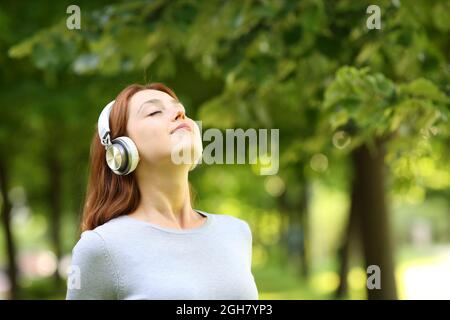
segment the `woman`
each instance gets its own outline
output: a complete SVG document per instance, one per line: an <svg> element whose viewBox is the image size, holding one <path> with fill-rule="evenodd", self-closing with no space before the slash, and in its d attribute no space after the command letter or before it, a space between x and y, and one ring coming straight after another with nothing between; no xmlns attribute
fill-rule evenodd
<svg viewBox="0 0 450 320"><path fill-rule="evenodd" d="M251 269L252 235L248 223L230 215L209 213L192 208L188 174L200 160L202 152L202 143L199 129L195 122L186 116L184 108L173 91L159 82L144 86L133 84L124 89L101 113L98 125L99 135L94 135L91 147L91 162L89 182L81 227L81 237L73 249L66 299L258 299L258 292Z"/></svg>

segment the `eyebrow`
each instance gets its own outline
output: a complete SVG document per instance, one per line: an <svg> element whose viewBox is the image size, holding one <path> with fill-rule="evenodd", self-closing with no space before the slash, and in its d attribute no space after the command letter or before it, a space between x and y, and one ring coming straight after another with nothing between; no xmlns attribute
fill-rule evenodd
<svg viewBox="0 0 450 320"><path fill-rule="evenodd" d="M151 99L142 103L138 110L138 115L141 111L141 110L145 104L150 103L155 104L165 109L165 107L163 103L162 104L162 100L158 99ZM175 99L171 99L170 102L173 104L181 104L182 106L181 102ZM183 108L184 110L184 105Z"/></svg>

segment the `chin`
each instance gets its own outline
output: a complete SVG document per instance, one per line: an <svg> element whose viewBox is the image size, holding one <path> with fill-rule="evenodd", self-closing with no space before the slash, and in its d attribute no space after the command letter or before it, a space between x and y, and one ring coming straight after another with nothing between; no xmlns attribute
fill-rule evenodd
<svg viewBox="0 0 450 320"><path fill-rule="evenodd" d="M195 137L192 135L184 135L172 140L172 147L170 153L171 158L173 163L178 164L192 164L197 163L200 159L202 155L203 149L202 142L200 137Z"/></svg>

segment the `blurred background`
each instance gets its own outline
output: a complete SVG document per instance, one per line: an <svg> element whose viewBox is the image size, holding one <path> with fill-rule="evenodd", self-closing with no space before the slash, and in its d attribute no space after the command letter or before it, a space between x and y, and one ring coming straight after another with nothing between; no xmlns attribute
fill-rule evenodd
<svg viewBox="0 0 450 320"><path fill-rule="evenodd" d="M449 103L450 1L411 0L361 1L342 0L264 1L43 1L6 1L0 4L0 218L0 299L65 299L66 273L73 247L79 238L79 224L86 186L90 144L101 108L130 83L162 82L174 89L193 120L201 120L204 128L279 129L279 170L276 175L259 175L258 164L202 164L189 176L196 193L194 207L208 212L233 215L249 222L253 233L253 271L261 299L450 299L450 172ZM381 272L381 290L368 290L366 286L369 265L379 265ZM74 3L80 10L78 30L76 12L67 8ZM369 28L379 17L380 29ZM378 5L378 10L367 12L369 5Z"/></svg>

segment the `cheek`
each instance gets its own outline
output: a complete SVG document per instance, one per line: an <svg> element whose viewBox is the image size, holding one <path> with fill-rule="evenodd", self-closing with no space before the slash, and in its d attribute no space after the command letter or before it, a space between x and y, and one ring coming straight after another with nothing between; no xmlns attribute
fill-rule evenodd
<svg viewBox="0 0 450 320"><path fill-rule="evenodd" d="M157 155L165 152L166 149L168 149L170 142L168 134L166 129L162 126L158 125L141 124L137 124L132 128L130 130L130 136L132 133L133 137L132 138L136 145L140 154L146 158L152 158Z"/></svg>

